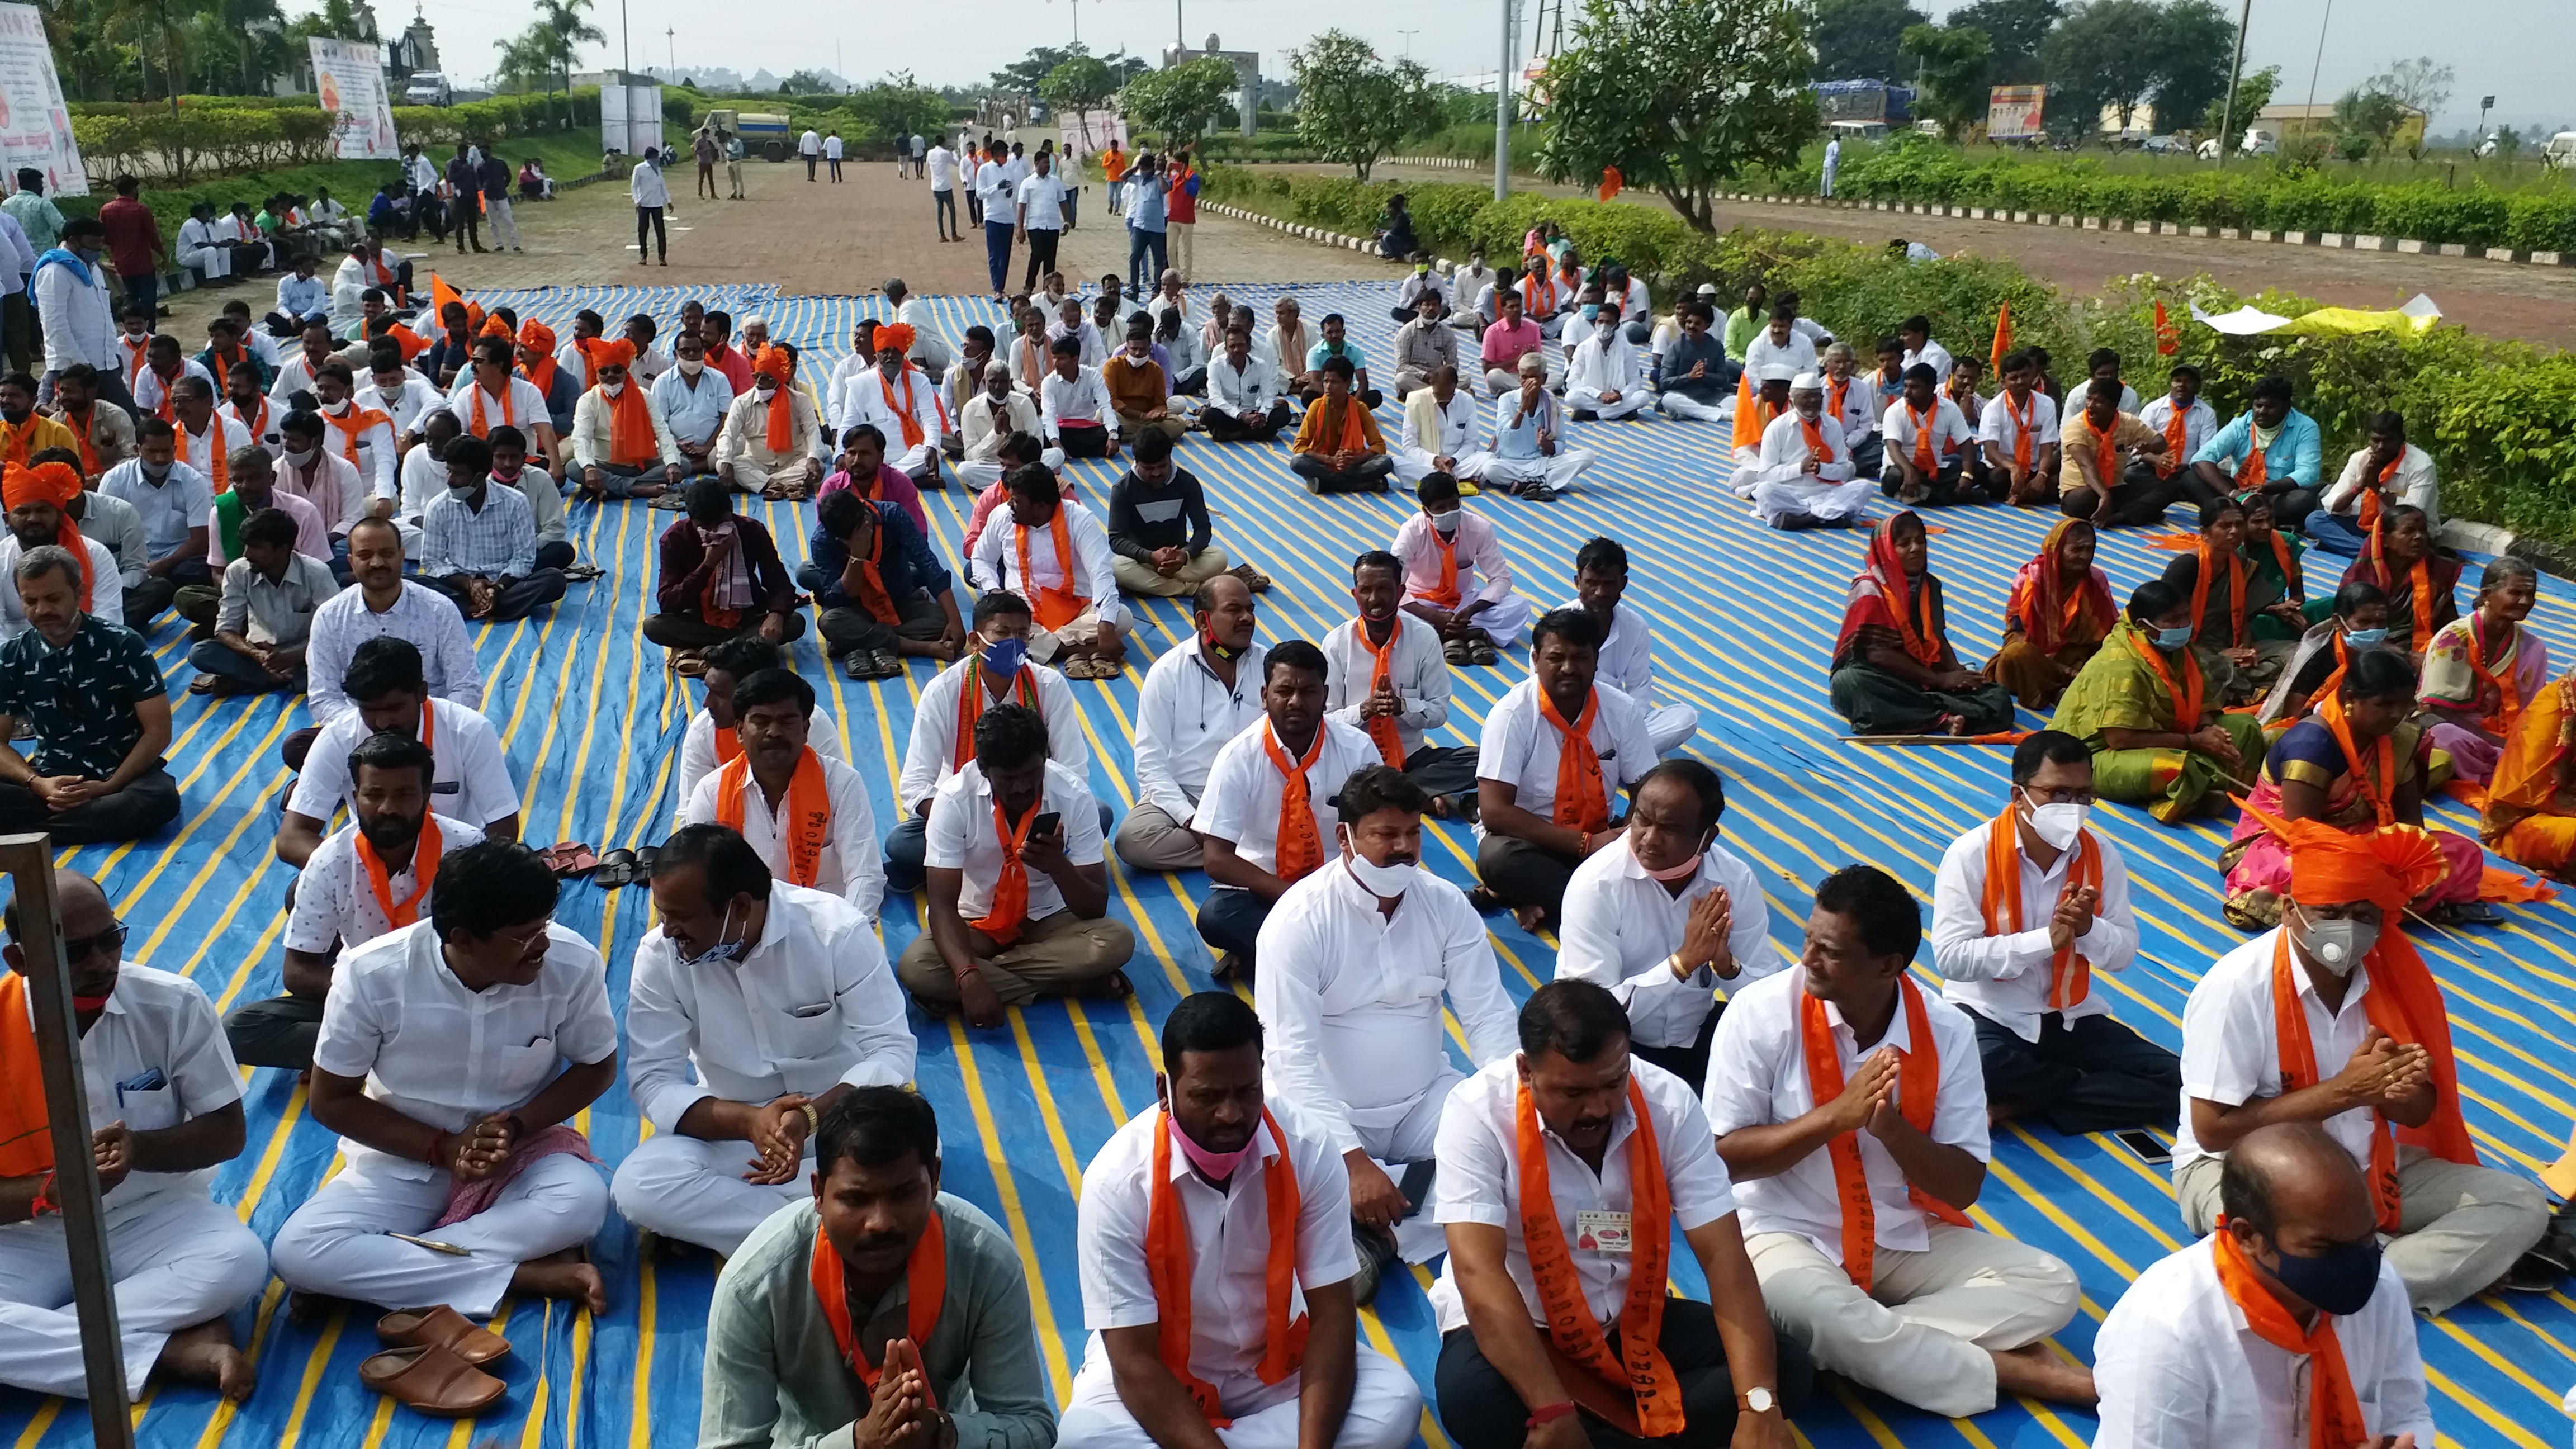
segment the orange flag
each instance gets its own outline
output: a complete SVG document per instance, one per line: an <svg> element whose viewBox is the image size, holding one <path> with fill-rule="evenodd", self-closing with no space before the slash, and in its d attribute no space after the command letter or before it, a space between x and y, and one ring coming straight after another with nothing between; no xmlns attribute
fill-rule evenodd
<svg viewBox="0 0 2576 1449"><path fill-rule="evenodd" d="M2013 350L2013 332L2010 314L2010 306L2008 298L2000 304L1989 360L1989 376L1999 377L2002 371L2004 357Z"/></svg>
<svg viewBox="0 0 2576 1449"><path fill-rule="evenodd" d="M432 272L429 279L432 303L432 318L442 314L445 306L451 302L463 302L462 296L437 273Z"/></svg>
<svg viewBox="0 0 2576 1449"><path fill-rule="evenodd" d="M1756 396L1751 373L1748 367L1741 372L1733 420L1732 447L1739 449L1759 446L1763 428L1755 423Z"/></svg>
<svg viewBox="0 0 2576 1449"><path fill-rule="evenodd" d="M2157 350L2160 355L2171 356L2179 350L2179 330L2169 321L2164 303L2159 299L2154 306L2154 328Z"/></svg>
<svg viewBox="0 0 2576 1449"><path fill-rule="evenodd" d="M1616 197L1624 188L1624 178L1616 166L1605 168L1599 191L1599 200L1606 202Z"/></svg>

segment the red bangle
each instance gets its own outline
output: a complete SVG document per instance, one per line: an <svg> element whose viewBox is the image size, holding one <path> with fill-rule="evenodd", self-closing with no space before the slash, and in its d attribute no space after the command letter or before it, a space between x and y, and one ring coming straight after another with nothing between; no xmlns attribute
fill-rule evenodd
<svg viewBox="0 0 2576 1449"><path fill-rule="evenodd" d="M1525 1427L1534 1429L1554 1420L1574 1414L1577 1410L1577 1405L1569 1400L1534 1408L1529 1415Z"/></svg>
<svg viewBox="0 0 2576 1449"><path fill-rule="evenodd" d="M49 1215L60 1215L60 1204L55 1195L58 1185L57 1172L48 1170L30 1204L30 1220Z"/></svg>
<svg viewBox="0 0 2576 1449"><path fill-rule="evenodd" d="M428 1165L443 1168L447 1166L447 1148L452 1134L442 1131L434 1136L422 1159Z"/></svg>

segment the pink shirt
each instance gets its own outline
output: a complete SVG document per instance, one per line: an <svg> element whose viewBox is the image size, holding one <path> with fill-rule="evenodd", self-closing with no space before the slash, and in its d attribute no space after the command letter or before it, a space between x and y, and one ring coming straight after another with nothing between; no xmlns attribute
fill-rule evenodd
<svg viewBox="0 0 2576 1449"><path fill-rule="evenodd" d="M1500 321L1491 325L1484 331L1481 349L1482 362L1488 368L1514 369L1523 355L1542 350L1545 340L1541 328L1525 316L1517 329Z"/></svg>
<svg viewBox="0 0 2576 1449"><path fill-rule="evenodd" d="M1460 510L1461 523L1454 538L1460 606L1480 599L1497 604L1513 593L1513 578L1492 524L1475 513ZM1425 598L1440 585L1442 552L1428 517L1418 511L1405 518L1390 549L1405 567L1407 600Z"/></svg>
<svg viewBox="0 0 2576 1449"><path fill-rule="evenodd" d="M917 485L909 475L889 465L880 464L877 499L899 505L927 539L931 537ZM816 499L853 488L853 481L847 469L834 471L818 489Z"/></svg>
<svg viewBox="0 0 2576 1449"><path fill-rule="evenodd" d="M298 523L296 552L326 563L331 561L333 553L322 516L312 503L281 488L272 488L270 506L284 511ZM230 561L223 548L222 528L219 515L211 508L207 519L208 535L207 564L219 575Z"/></svg>

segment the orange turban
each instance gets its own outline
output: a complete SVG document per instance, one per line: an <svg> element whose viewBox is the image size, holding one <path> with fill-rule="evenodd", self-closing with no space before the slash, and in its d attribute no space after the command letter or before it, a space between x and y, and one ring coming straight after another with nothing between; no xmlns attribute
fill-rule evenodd
<svg viewBox="0 0 2576 1449"><path fill-rule="evenodd" d="M614 341L595 339L585 345L584 350L594 367L631 366L636 354L633 344L623 340Z"/></svg>
<svg viewBox="0 0 2576 1449"><path fill-rule="evenodd" d="M506 324L496 315L486 315L480 325L477 336L496 336L511 341L511 335Z"/></svg>
<svg viewBox="0 0 2576 1449"><path fill-rule="evenodd" d="M12 511L25 504L43 502L58 508L57 543L71 553L78 564L81 577L81 602L84 612L93 606L93 565L77 523L70 517L66 505L82 493L81 477L76 468L58 461L29 467L11 464L0 470L0 506Z"/></svg>
<svg viewBox="0 0 2576 1449"><path fill-rule="evenodd" d="M908 354L916 340L917 334L912 326L900 322L882 325L877 329L874 338L874 347L879 352L894 350Z"/></svg>
<svg viewBox="0 0 2576 1449"><path fill-rule="evenodd" d="M2320 906L2370 901L2394 916L2444 878L2448 867L2432 834L2419 826L2396 824L2350 833L2317 819L2283 819L2248 807L2264 827L2283 843L2290 860L2292 900Z"/></svg>
<svg viewBox="0 0 2576 1449"><path fill-rule="evenodd" d="M556 334L541 322L531 319L522 324L517 340L520 344L536 350L552 353L558 344Z"/></svg>
<svg viewBox="0 0 2576 1449"><path fill-rule="evenodd" d="M754 372L767 374L782 387L792 381L794 370L793 355L781 348L773 346L762 350L753 361Z"/></svg>
<svg viewBox="0 0 2576 1449"><path fill-rule="evenodd" d="M780 386L769 401L765 438L766 445L772 453L786 453L792 444L792 392L790 386L794 365L792 356L783 349L773 346L762 350L754 362L754 372L767 375Z"/></svg>

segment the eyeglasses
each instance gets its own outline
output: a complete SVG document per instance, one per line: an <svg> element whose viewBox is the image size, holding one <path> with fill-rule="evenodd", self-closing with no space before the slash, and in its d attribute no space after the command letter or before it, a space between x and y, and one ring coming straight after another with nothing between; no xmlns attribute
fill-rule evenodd
<svg viewBox="0 0 2576 1449"><path fill-rule="evenodd" d="M61 944L67 962L81 961L97 954L107 954L121 959L122 949L130 934L129 927L119 919L108 930L86 937L62 937Z"/></svg>
<svg viewBox="0 0 2576 1449"><path fill-rule="evenodd" d="M2066 788L2042 790L2029 786L2021 786L2022 791L2035 805L2060 804L2091 806L2097 803L2096 792L2090 788Z"/></svg>

